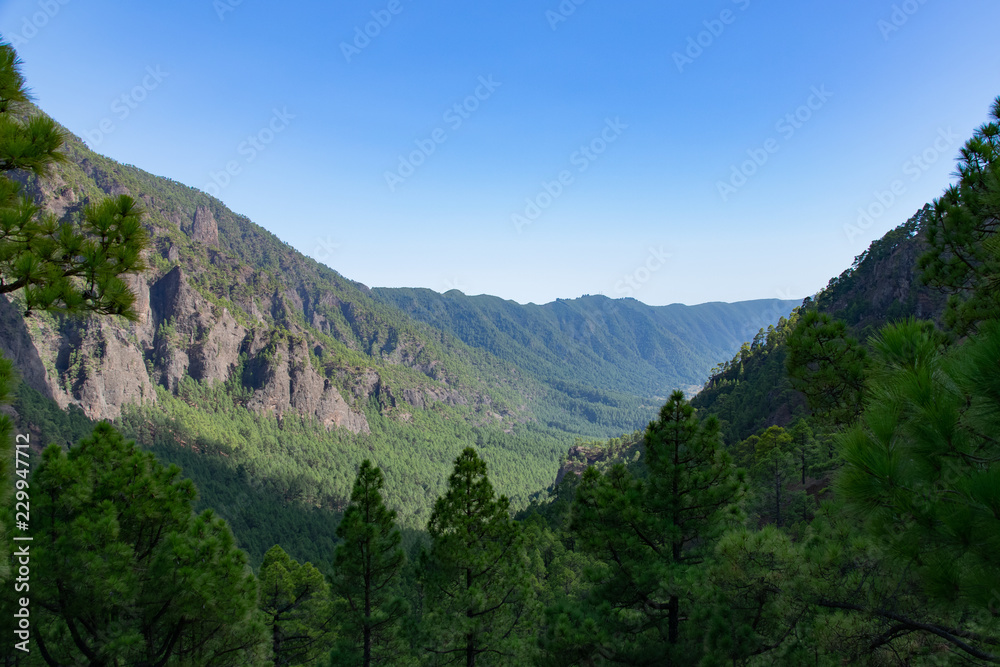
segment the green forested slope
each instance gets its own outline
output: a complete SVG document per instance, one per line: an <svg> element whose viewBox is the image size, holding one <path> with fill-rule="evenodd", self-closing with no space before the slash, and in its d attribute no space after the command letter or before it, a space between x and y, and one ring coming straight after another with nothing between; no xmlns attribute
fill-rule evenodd
<svg viewBox="0 0 1000 667"><path fill-rule="evenodd" d="M852 266L836 277L814 298L808 298L789 320L761 333L731 359L715 368L704 390L693 399L692 404L706 414L715 414L722 420L727 441L734 444L771 425L788 425L794 417L804 415L808 410L804 398L792 388L786 373L786 340L801 312L813 310L844 321L854 336L862 341L884 324L912 317L939 320L944 310L945 296L920 282L917 260L927 249L925 237L929 207L925 207L904 223L872 243L868 249L856 258Z"/></svg>
<svg viewBox="0 0 1000 667"><path fill-rule="evenodd" d="M672 389L700 387L709 369L761 328L788 314L798 302L767 299L734 303L709 303L693 306L678 304L653 308L633 299L612 299L602 296L586 296L576 299L561 299L544 305L522 304L490 296L468 296L456 290L441 294L426 289L375 288L375 296L422 321L453 334L471 346L486 350L500 359L533 370L544 378L616 392L663 399Z"/></svg>

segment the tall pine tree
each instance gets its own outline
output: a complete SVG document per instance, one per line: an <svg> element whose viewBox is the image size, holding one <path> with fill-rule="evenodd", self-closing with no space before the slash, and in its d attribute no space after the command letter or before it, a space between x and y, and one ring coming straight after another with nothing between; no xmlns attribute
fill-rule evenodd
<svg viewBox="0 0 1000 667"><path fill-rule="evenodd" d="M208 510L197 516L191 511L196 492L190 480L180 478L180 468L163 466L107 424L99 424L91 436L65 452L57 445L49 445L31 481L36 538L31 547L32 636L47 664L136 665L196 664L231 665L260 664L270 653L263 623L257 608L257 586L244 552L238 549L227 525Z"/></svg>
<svg viewBox="0 0 1000 667"><path fill-rule="evenodd" d="M352 491L351 500L337 529L337 536L342 540L335 550L333 588L340 609L340 640L331 655L331 665L378 665L401 664L405 647L400 639L399 624L407 612L407 605L399 594L399 579L406 561L401 545L401 534L396 524L396 513L385 506L383 498L384 476L379 468L366 459L360 466Z"/></svg>
<svg viewBox="0 0 1000 667"><path fill-rule="evenodd" d="M756 446L752 475L758 483L759 500L764 501L763 513L768 514L773 510L772 520L778 527L782 526L782 517L783 495L787 484L796 476L796 462L792 452L794 440L784 428L777 426L771 426L760 436Z"/></svg>
<svg viewBox="0 0 1000 667"><path fill-rule="evenodd" d="M524 625L533 608L532 590L521 529L511 518L508 498L496 496L487 475L486 465L473 448L466 448L458 457L445 494L436 501L428 526L432 542L425 569L426 610L424 616L425 646L435 664L464 664L468 667L487 664L522 664L528 660L532 643L524 636Z"/></svg>
<svg viewBox="0 0 1000 667"><path fill-rule="evenodd" d="M636 479L623 465L616 465L604 476L593 468L586 470L576 496L571 527L579 546L604 561L605 567L596 571L595 590L579 611L567 613L562 624L567 645L589 645L590 653L614 662L634 664L687 664L700 654L700 629L685 632L682 621L690 616L696 590L694 570L704 564L723 529L739 517L738 502L745 491L744 474L736 469L721 445L718 421L712 417L701 423L681 392L674 392L646 431L646 464L650 473L646 480ZM568 623L574 612L580 618ZM582 636L580 628L591 636Z"/></svg>
<svg viewBox="0 0 1000 667"><path fill-rule="evenodd" d="M259 572L260 608L264 613L271 637L274 667L287 667L293 665L311 665L329 647L333 629L333 623L328 584L322 573L310 563L300 564L293 559L279 546L275 544L265 555Z"/></svg>

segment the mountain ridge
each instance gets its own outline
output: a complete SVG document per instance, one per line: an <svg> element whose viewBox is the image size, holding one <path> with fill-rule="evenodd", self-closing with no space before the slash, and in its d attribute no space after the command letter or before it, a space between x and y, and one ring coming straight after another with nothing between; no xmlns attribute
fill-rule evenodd
<svg viewBox="0 0 1000 667"><path fill-rule="evenodd" d="M614 299L596 294L572 299L561 299L545 304L522 304L489 295L468 296L455 289L441 294L424 288L372 288L376 297L435 327L446 330L468 344L483 348L502 359L531 359L534 365L542 365L551 376L564 378L567 365L586 363L594 366L585 373L591 385L609 391L640 393L645 398L663 399L671 389L684 388L690 394L696 393L700 375L706 375L727 349L735 349L750 336L790 312L799 302L765 299L731 303L715 302L693 305L649 306L634 299ZM615 351L626 346L643 360L640 364ZM705 350L695 353L686 342L696 340ZM738 319L728 320L720 315L720 309L730 310ZM584 349L573 350L570 342L578 343ZM686 320L676 313L687 313Z"/></svg>

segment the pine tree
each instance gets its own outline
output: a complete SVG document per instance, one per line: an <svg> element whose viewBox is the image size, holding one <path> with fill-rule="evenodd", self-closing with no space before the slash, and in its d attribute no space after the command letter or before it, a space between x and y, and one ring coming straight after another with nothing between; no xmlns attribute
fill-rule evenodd
<svg viewBox="0 0 1000 667"><path fill-rule="evenodd" d="M793 424L789 432L792 440L789 451L794 455L800 475L801 485L805 485L807 476L817 464L820 455L818 444L808 423L804 418L798 418Z"/></svg>
<svg viewBox="0 0 1000 667"><path fill-rule="evenodd" d="M433 543L426 559L426 611L424 618L426 637L425 648L433 657L434 664L464 664L469 667L479 664L523 664L531 647L521 635L533 607L533 603L521 530L511 517L508 498L496 497L487 475L486 465L473 448L467 448L458 457L445 494L436 501L427 527Z"/></svg>
<svg viewBox="0 0 1000 667"><path fill-rule="evenodd" d="M342 541L336 548L334 559L335 571L332 588L341 609L339 631L341 638L331 656L331 665L378 665L401 664L405 648L400 639L400 623L408 611L405 602L399 594L400 577L405 565L405 556L401 546L401 534L396 524L396 512L385 507L383 496L384 478L381 470L366 459L361 465L352 489L351 500L337 529L337 535Z"/></svg>
<svg viewBox="0 0 1000 667"><path fill-rule="evenodd" d="M845 323L810 309L800 319L787 341L786 367L793 388L805 395L814 415L835 427L850 424L860 412L864 390L866 352L856 339L849 335Z"/></svg>
<svg viewBox="0 0 1000 667"><path fill-rule="evenodd" d="M105 423L66 453L57 445L49 446L31 480L34 527L41 540L32 543L32 636L47 664L154 665L177 661L198 664L242 665L263 662L269 652L264 628L257 610L257 585L243 552L237 548L228 526L208 509L197 517L191 510L196 491L190 480L182 479L176 466L165 467Z"/></svg>
<svg viewBox="0 0 1000 667"><path fill-rule="evenodd" d="M274 667L313 664L318 657L329 648L333 622L328 585L322 573L310 563L300 564L293 559L279 546L275 545L265 554L258 577L260 592L259 607L264 613L271 638Z"/></svg>
<svg viewBox="0 0 1000 667"><path fill-rule="evenodd" d="M135 299L122 277L145 269L142 253L147 243L147 234L141 224L142 211L132 198L124 195L88 205L80 225L60 224L52 215L41 215L40 208L20 192L20 185L6 174L13 172L24 172L46 177L51 166L66 160L60 149L64 140L63 132L52 119L42 115L28 115L28 96L16 53L9 45L0 43L0 295L22 290L28 311L37 309L80 314L92 313L121 315L134 318L133 306Z"/></svg>
<svg viewBox="0 0 1000 667"><path fill-rule="evenodd" d="M991 106L990 121L978 128L971 139L963 146L958 164L959 181L935 201L927 225L928 252L919 261L924 282L951 294L945 320L959 335L974 331L978 322L1000 316L1000 244L997 233L1000 228L1000 96Z"/></svg>
<svg viewBox="0 0 1000 667"><path fill-rule="evenodd" d="M729 531L720 539L702 585L704 590L697 607L692 610L691 622L705 626L705 655L699 665L785 665L789 666L842 664L839 655L837 661L819 660L822 656L808 630L810 601L801 594L810 572L801 549L787 534L773 526L766 526L760 530L741 528Z"/></svg>
<svg viewBox="0 0 1000 667"><path fill-rule="evenodd" d="M779 528L782 524L782 516L783 492L790 479L793 479L796 471L795 460L791 452L793 439L782 427L771 426L761 435L756 449L754 465L752 469L753 476L763 485L763 496L774 511L774 522Z"/></svg>
<svg viewBox="0 0 1000 667"><path fill-rule="evenodd" d="M1000 506L1000 446L996 439L1000 424L1000 322L981 323L982 333L945 355L939 354L939 341L930 324L911 321L884 328L873 342L880 362L873 380L872 395L861 423L839 438L846 464L837 487L868 519L869 525L900 554L917 559L929 590L948 599L968 598L987 605L992 590L1000 590L1000 522L994 509Z"/></svg>
<svg viewBox="0 0 1000 667"><path fill-rule="evenodd" d="M756 460L756 454L760 441L760 436L754 434L733 446L730 450L731 455L738 466L747 469L752 468Z"/></svg>
<svg viewBox="0 0 1000 667"><path fill-rule="evenodd" d="M736 503L745 491L742 474L738 474L722 446L718 420L711 416L701 424L681 391L675 391L660 412L660 419L649 424L646 434L650 489L648 497L648 511L662 522L669 548L670 578L681 579L684 568L702 563L710 546L726 526L739 516ZM680 594L680 590L671 593L668 602L668 642L675 644L679 640Z"/></svg>
<svg viewBox="0 0 1000 667"><path fill-rule="evenodd" d="M859 610L889 618L911 631L930 632L975 657L983 659L1000 640L989 622L1000 605L1000 475L1000 365L1000 322L980 322L977 334L946 354L940 352L941 339L931 324L911 321L885 327L872 342L877 354L869 398L861 420L838 438L845 463L836 488L859 515L899 571L913 572L928 603L922 607L941 615L934 620L901 618L891 602ZM840 607L853 609L856 603L846 601Z"/></svg>
<svg viewBox="0 0 1000 667"><path fill-rule="evenodd" d="M637 479L622 465L613 466L604 476L593 467L585 471L574 502L571 528L579 547L597 557L606 565L595 572L595 588L580 610L569 610L560 622L567 633L562 642L568 647L581 643L589 647L588 652L611 661L633 664L686 664L700 656L700 630L682 627L694 604L696 570L704 564L723 529L739 518L738 503L745 491L744 474L736 469L721 444L718 421L711 417L702 424L681 392L674 392L646 431L646 462L649 472L648 480Z"/></svg>

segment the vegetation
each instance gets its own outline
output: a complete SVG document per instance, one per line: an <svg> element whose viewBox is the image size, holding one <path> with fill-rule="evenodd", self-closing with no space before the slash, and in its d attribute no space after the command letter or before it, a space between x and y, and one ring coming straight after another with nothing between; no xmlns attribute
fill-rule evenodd
<svg viewBox="0 0 1000 667"><path fill-rule="evenodd" d="M341 541L334 554L335 573L333 587L334 593L340 601L339 642L337 650L331 656L331 664L358 664L364 666L398 664L405 651L401 639L400 622L408 611L405 600L399 595L400 580L406 560L401 546L402 536L395 523L395 512L386 509L382 493L384 478L381 471L365 459L358 472L349 504L337 529L337 535Z"/></svg>
<svg viewBox="0 0 1000 667"><path fill-rule="evenodd" d="M463 664L473 667L477 664L520 663L531 653L528 633L534 600L521 529L511 518L507 497L496 497L486 473L486 465L473 448L467 448L458 457L445 494L436 501L428 526L432 548L421 557L422 578L426 599L422 620L423 627L422 646L430 655L430 664Z"/></svg>
<svg viewBox="0 0 1000 667"><path fill-rule="evenodd" d="M997 170L1000 98L991 118L963 148L956 186L873 246L820 294L758 335L715 371L705 391L692 402L674 390L646 429L600 443L592 438L634 408L598 385L580 386L556 375L546 384L507 365L519 346L494 336L491 355L389 308L357 286L281 252L265 236L235 231L223 244L262 251L257 283L277 292L289 273L310 284L297 297L320 304L323 292L355 299L306 309L281 307L291 293L273 299L267 327L224 382L182 377L150 401L125 409L117 427L58 409L35 389L18 387L22 419L51 441L33 472L18 471L15 488L33 503L31 545L3 552L7 583L30 550L30 604L5 596L0 603L4 633L28 632L21 646L6 642L0 657L8 665L487 665L893 665L1000 664L1000 312L996 225L1000 188ZM0 250L9 262L0 272L17 307L45 309L38 326L66 326L53 312L135 315L124 279L140 267L141 235L134 201L81 207L78 227L52 227L7 180L0 215L21 220ZM351 395L345 363L377 374L379 390L358 392L367 430L329 429L309 415L247 410L277 359L309 341L294 372L312 368ZM26 156L20 168L36 171L55 160L56 126L8 116L23 87L11 51L0 84L0 155ZM192 278L207 300L249 324L261 292L227 283L227 250ZM159 341L209 336L168 321L158 323ZM911 277L904 294L886 290L882 270ZM949 295L946 309L913 279L918 265L927 284ZM0 360L0 400L11 396L12 366ZM520 409L525 390L557 405ZM546 484L561 461L563 478L544 493L529 494ZM559 423L579 437L568 456Z"/></svg>
<svg viewBox="0 0 1000 667"><path fill-rule="evenodd" d="M978 322L996 318L1000 310L1000 255L996 233L1000 224L1000 180L997 164L1000 153L1000 97L991 108L991 121L980 127L962 149L958 168L959 182L948 189L934 204L927 228L927 235L930 251L919 259L924 281L950 295L946 317L947 324L959 334L974 331Z"/></svg>
<svg viewBox="0 0 1000 667"><path fill-rule="evenodd" d="M456 290L441 294L426 289L380 288L373 291L377 299L397 307L416 318L455 335L465 343L487 351L503 361L532 369L538 377L547 378L554 391L570 396L603 394L630 401L631 409L642 404L635 400L656 397L662 402L669 388L697 387L718 358L737 348L755 328L788 314L795 302L773 299L726 304L720 303L650 307L633 299L614 299L590 295L571 300L561 299L545 305L522 305L490 296L467 296Z"/></svg>
<svg viewBox="0 0 1000 667"><path fill-rule="evenodd" d="M743 492L742 474L735 469L720 443L716 420L701 424L678 391L661 410L659 421L651 423L646 433L648 477L639 481L620 463L604 475L589 467L576 491L570 528L577 546L605 566L591 574L593 587L580 607L564 610L560 625L566 634L559 636L552 648L562 645L556 652L583 658L580 649L614 663L641 664L686 663L696 655L697 636L682 619L691 620L690 610L697 571L727 523L738 519L738 505Z"/></svg>
<svg viewBox="0 0 1000 667"><path fill-rule="evenodd" d="M49 446L31 479L35 532L41 539L31 544L31 597L34 614L33 643L47 664L126 664L145 665L189 663L237 666L258 663L267 655L266 635L257 608L257 587L244 553L237 548L228 526L208 509L196 516L191 507L195 492L192 482L181 478L179 468L161 466L150 453L143 452L108 425L98 425L93 434L66 453L57 445Z"/></svg>
<svg viewBox="0 0 1000 667"><path fill-rule="evenodd" d="M310 664L315 662L329 646L333 636L333 613L328 584L322 573L309 563L300 564L288 556L280 546L276 545L265 554L259 573L259 607L264 616L271 642L271 653L275 666Z"/></svg>

